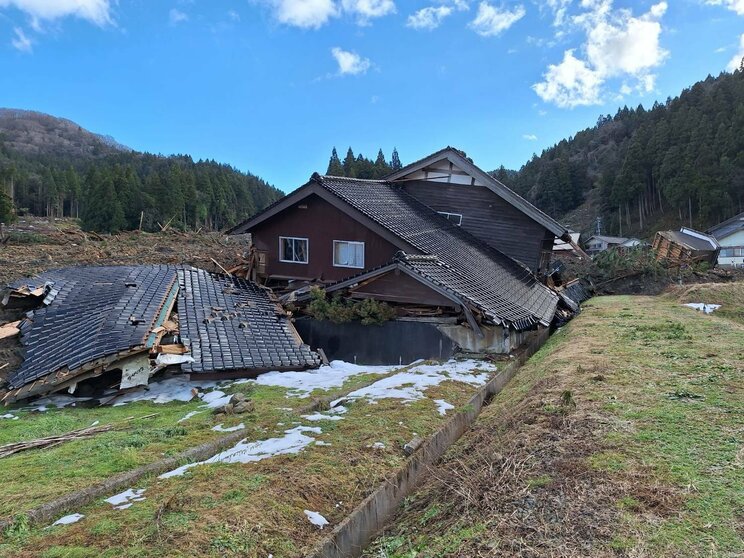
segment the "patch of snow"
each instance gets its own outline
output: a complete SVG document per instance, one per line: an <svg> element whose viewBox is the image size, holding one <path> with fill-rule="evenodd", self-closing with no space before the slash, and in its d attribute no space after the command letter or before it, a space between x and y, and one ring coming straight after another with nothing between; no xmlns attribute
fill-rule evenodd
<svg viewBox="0 0 744 558"><path fill-rule="evenodd" d="M442 364L416 366L410 369L380 380L368 386L350 393L347 398L351 399L360 398L366 398L373 402L377 399L394 398L411 401L423 398L425 390L448 380L461 382L473 385L484 385L496 368L493 364L472 360L457 361L451 360ZM476 366L480 367L480 370L475 370Z"/></svg>
<svg viewBox="0 0 744 558"><path fill-rule="evenodd" d="M223 391L217 390L212 391L199 396L204 403L207 408L217 408L226 405L231 399L232 395L226 395Z"/></svg>
<svg viewBox="0 0 744 558"><path fill-rule="evenodd" d="M438 399L433 402L436 403L439 414L443 416L446 415L447 411L456 408L451 404L444 400Z"/></svg>
<svg viewBox="0 0 744 558"><path fill-rule="evenodd" d="M90 427L94 427L100 424L100 421L98 420L94 421L90 426Z"/></svg>
<svg viewBox="0 0 744 558"><path fill-rule="evenodd" d="M244 423L239 423L241 424L231 427L225 427L221 424L217 425L212 428L213 431L222 432L234 432L238 430L244 429L245 427Z"/></svg>
<svg viewBox="0 0 744 558"><path fill-rule="evenodd" d="M185 421L202 412L203 411L192 411L188 413L183 417L176 422L180 423Z"/></svg>
<svg viewBox="0 0 744 558"><path fill-rule="evenodd" d="M86 516L82 514L77 513L65 516L59 519L52 524L52 526L65 525L73 524L79 521Z"/></svg>
<svg viewBox="0 0 744 558"><path fill-rule="evenodd" d="M324 526L329 525L329 523L320 513L308 510L304 510L304 512L310 522L317 527L322 530Z"/></svg>
<svg viewBox="0 0 744 558"><path fill-rule="evenodd" d="M369 446L367 446L373 449L385 449L385 444L381 442L376 442Z"/></svg>
<svg viewBox="0 0 744 558"><path fill-rule="evenodd" d="M163 404L175 401L188 402L194 398L193 389L215 389L219 383L215 381L190 381L186 376L177 376L149 383L146 387L122 395L115 400L114 406L121 406L130 403L144 401L150 401L157 404Z"/></svg>
<svg viewBox="0 0 744 558"><path fill-rule="evenodd" d="M25 409L38 412L44 412L53 407L57 408L61 408L69 406L74 406L80 402L89 401L91 397L74 397L62 394L57 394L55 395L50 395L36 400L27 407Z"/></svg>
<svg viewBox="0 0 744 558"><path fill-rule="evenodd" d="M316 413L311 415L302 415L302 419L303 418L312 422L320 421L325 420L335 421L342 420L343 417L339 416L320 413Z"/></svg>
<svg viewBox="0 0 744 558"><path fill-rule="evenodd" d="M3 415L0 415L0 419L17 420L19 420L19 417L14 415L10 413L7 413Z"/></svg>
<svg viewBox="0 0 744 558"><path fill-rule="evenodd" d="M242 440L232 448L219 453L206 460L185 465L161 475L157 478L163 479L182 475L191 468L204 464L217 463L246 463L258 461L278 455L297 453L316 440L315 438L305 435L306 432L321 434L322 430L317 427L300 426L284 431L286 436L253 442Z"/></svg>
<svg viewBox="0 0 744 558"><path fill-rule="evenodd" d="M385 374L401 366L362 366L340 361L333 361L328 365L312 370L297 372L270 372L260 375L253 381L259 385L283 387L287 389L292 396L305 397L317 389L328 390L342 386L347 379L360 374Z"/></svg>
<svg viewBox="0 0 744 558"><path fill-rule="evenodd" d="M134 502L142 501L146 499L143 495L146 489L130 489L106 499L104 500L114 506L114 509L121 510L127 509L132 506Z"/></svg>
<svg viewBox="0 0 744 558"><path fill-rule="evenodd" d="M318 440L317 442L316 440L314 445L319 446L332 446L332 444L330 443Z"/></svg>
<svg viewBox="0 0 744 558"><path fill-rule="evenodd" d="M698 311L702 311L706 314L710 314L722 306L715 304L695 303L684 304L684 306L694 309Z"/></svg>

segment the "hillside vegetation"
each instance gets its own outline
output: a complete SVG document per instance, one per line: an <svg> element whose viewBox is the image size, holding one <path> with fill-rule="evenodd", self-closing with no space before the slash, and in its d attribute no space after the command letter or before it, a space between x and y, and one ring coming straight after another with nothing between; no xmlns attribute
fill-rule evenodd
<svg viewBox="0 0 744 558"><path fill-rule="evenodd" d="M640 105L636 108L623 107L614 115L600 116L595 126L584 130L535 156L514 175L501 169L501 180L554 217L560 218L582 206L588 198L592 201L592 209L575 222L567 223L579 229L590 226L596 217L602 216L605 234L652 233L659 222L668 226L691 225L703 229L744 210L744 70L705 79L683 91L680 96L647 109Z"/></svg>
<svg viewBox="0 0 744 558"><path fill-rule="evenodd" d="M744 492L744 398L742 356L744 283L680 287L670 294L654 297L597 297L586 304L583 313L552 337L484 411L472 429L451 448L441 464L431 470L429 483L406 501L393 522L365 554L369 558L430 558L448 556L574 557L731 557L744 555L744 521L742 499ZM683 302L716 302L725 305L710 316L682 306Z"/></svg>
<svg viewBox="0 0 744 558"><path fill-rule="evenodd" d="M164 156L141 153L127 149L109 138L91 133L72 122L39 113L2 109L0 113L0 221L12 221L14 212L49 217L80 217L84 229L103 232L138 229L155 232L164 224L183 230L218 230L239 222L281 197L283 193L260 178L214 161L193 161L188 155Z"/></svg>

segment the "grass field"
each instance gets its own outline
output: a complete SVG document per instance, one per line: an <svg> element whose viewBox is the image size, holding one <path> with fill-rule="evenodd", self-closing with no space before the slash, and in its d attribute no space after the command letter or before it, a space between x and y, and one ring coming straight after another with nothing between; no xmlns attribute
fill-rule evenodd
<svg viewBox="0 0 744 558"><path fill-rule="evenodd" d="M397 518L367 551L366 557L515 556L525 557L590 556L735 557L744 553L744 284L687 286L661 297L601 297L587 303L582 315L556 334L484 411L472 431L466 434L432 472L425 486L405 502ZM708 316L680 305L683 301L724 304L720 310Z"/></svg>
<svg viewBox="0 0 744 558"><path fill-rule="evenodd" d="M17 520L0 541L0 557L204 556L297 556L325 533L309 522L303 510L320 512L333 526L405 460L401 447L416 435L428 436L447 419L438 412L435 399L444 399L457 407L465 404L477 386L448 379L425 390L426 397L405 403L400 399L357 399L349 403L341 420L308 421L297 412L316 396L344 392L387 376L364 373L352 376L342 387L327 392L318 390L306 397L288 397L286 388L246 383L231 386L223 391L247 393L255 403L254 413L219 420L200 408L201 402L160 404L134 403L127 406L17 413L20 420L2 420L0 443L64 432L94 423L117 425L116 429L90 439L74 441L46 450L29 451L1 460L0 481L3 487L0 516L19 515ZM286 431L302 425L318 430L304 433L316 440L298 453L274 456L254 463L217 463L195 467L182 476L163 479L148 478L132 488L145 489L145 499L122 511L101 500L84 508L69 511L86 515L79 523L51 528L28 526L21 514L29 508L76 489L221 435L210 429L220 421L227 427L243 422L247 441L282 440ZM179 424L178 420L195 409L204 411ZM476 362L471 369L483 374L486 366ZM154 417L125 421L129 417L143 417L156 413Z"/></svg>

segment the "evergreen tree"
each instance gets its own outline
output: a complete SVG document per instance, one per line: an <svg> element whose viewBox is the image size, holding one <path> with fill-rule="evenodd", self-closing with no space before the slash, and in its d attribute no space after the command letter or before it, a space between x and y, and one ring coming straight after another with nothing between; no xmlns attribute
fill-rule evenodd
<svg viewBox="0 0 744 558"><path fill-rule="evenodd" d="M338 156L337 150L334 145L326 174L330 176L344 176L344 169Z"/></svg>
<svg viewBox="0 0 744 558"><path fill-rule="evenodd" d="M349 147L345 158L343 162L343 176L350 177L356 177L355 166L356 168L356 160L352 151L351 147Z"/></svg>
<svg viewBox="0 0 744 558"><path fill-rule="evenodd" d="M397 150L397 148L394 148L392 154L391 159L391 163L390 165L393 172L400 170L403 166L400 160Z"/></svg>

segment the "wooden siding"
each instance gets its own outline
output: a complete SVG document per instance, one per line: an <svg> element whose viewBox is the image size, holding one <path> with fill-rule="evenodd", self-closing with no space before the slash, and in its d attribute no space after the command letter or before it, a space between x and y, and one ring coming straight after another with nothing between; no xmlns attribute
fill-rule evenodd
<svg viewBox="0 0 744 558"><path fill-rule="evenodd" d="M374 268L389 262L397 252L398 248L316 195L312 195L272 218L258 225L250 231L255 248L266 253L266 273L270 276L285 279L319 279L325 281L336 281L361 273L362 269L333 266L333 240L365 242L365 269ZM308 238L308 264L288 263L279 261L279 236Z"/></svg>
<svg viewBox="0 0 744 558"><path fill-rule="evenodd" d="M457 307L456 303L430 288L424 284L396 269L390 272L375 278L351 290L352 298L371 298L384 301L411 304L452 307Z"/></svg>
<svg viewBox="0 0 744 558"><path fill-rule="evenodd" d="M434 210L463 214L462 228L498 250L520 261L536 272L545 271L539 269L542 250L552 250L554 235L538 223L505 201L486 187L421 181L410 181L402 184L409 193Z"/></svg>

